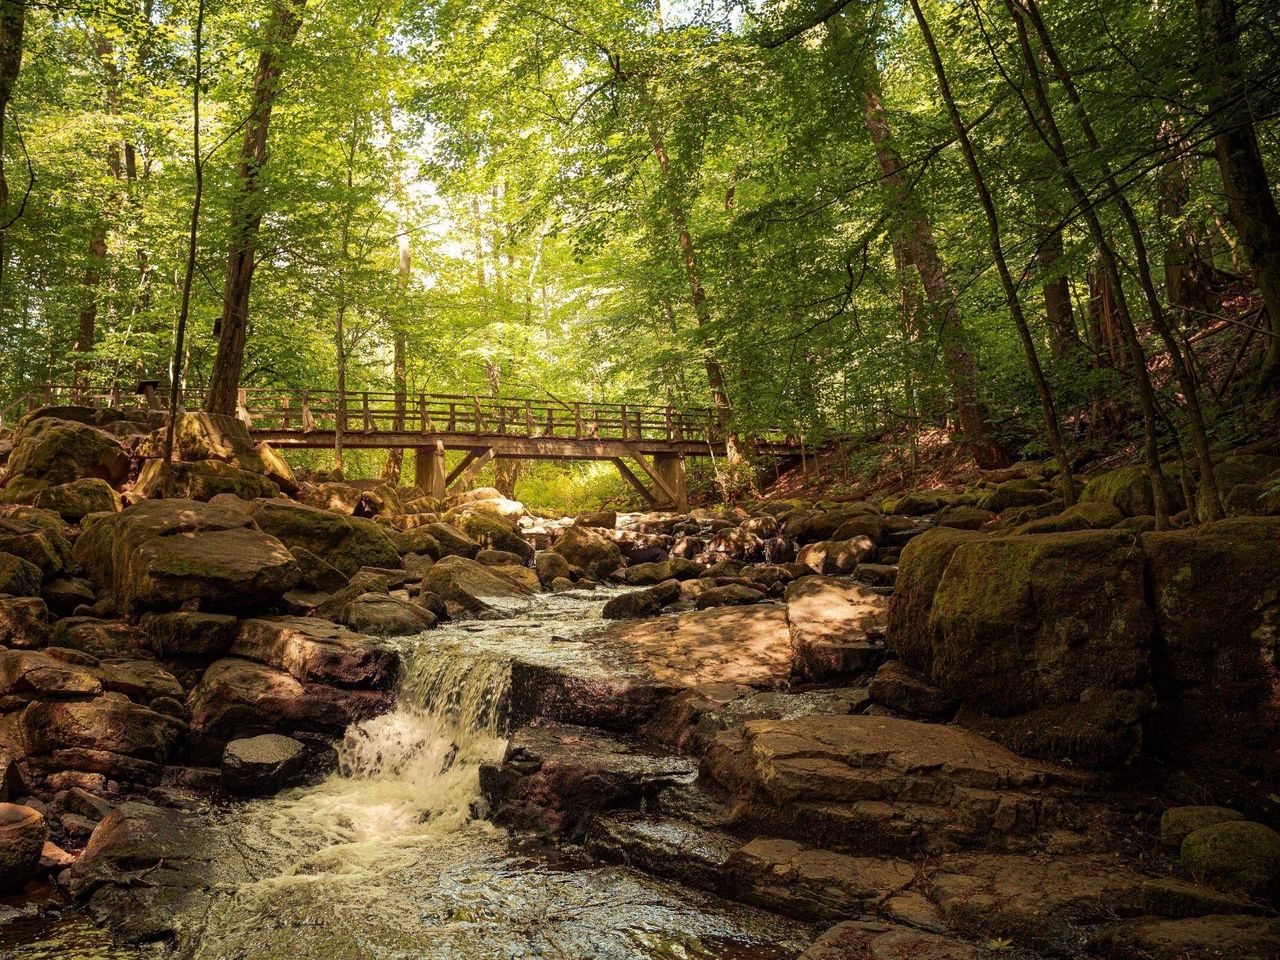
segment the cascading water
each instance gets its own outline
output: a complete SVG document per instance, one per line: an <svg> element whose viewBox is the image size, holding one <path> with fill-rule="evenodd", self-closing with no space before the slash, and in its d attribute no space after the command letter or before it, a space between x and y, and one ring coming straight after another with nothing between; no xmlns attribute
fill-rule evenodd
<svg viewBox="0 0 1280 960"><path fill-rule="evenodd" d="M394 711L350 728L339 748L339 771L321 784L204 815L226 863L215 865L211 898L189 921L180 952L197 960L517 960L534 957L587 960L778 960L798 954L805 932L787 921L620 868L600 866L571 851L526 847L480 818L479 764L500 759L506 744L513 656L553 664L584 655L578 637L598 624L601 596L548 595L523 616L510 620L457 623L404 641L402 678ZM66 956L57 950L33 956Z"/></svg>

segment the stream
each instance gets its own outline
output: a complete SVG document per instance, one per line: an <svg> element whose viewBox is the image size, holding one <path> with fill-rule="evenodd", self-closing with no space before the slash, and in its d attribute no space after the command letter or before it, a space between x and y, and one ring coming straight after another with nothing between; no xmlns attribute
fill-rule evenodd
<svg viewBox="0 0 1280 960"><path fill-rule="evenodd" d="M572 960L772 960L797 956L813 935L805 926L622 868L599 865L576 852L521 841L484 821L478 781L479 764L502 757L506 742L511 655L535 658L575 657L580 636L597 626L606 594L583 593L539 595L530 609L503 620L461 621L403 641L404 662L394 712L349 728L339 750L339 771L317 786L290 790L270 799L216 807L201 815L242 882L220 886L204 915L190 918L182 953L199 960L324 958L328 960L516 960L521 957ZM13 942L13 929L0 928L0 953L24 960L57 956L127 958L155 954L114 948L99 930L71 917Z"/></svg>

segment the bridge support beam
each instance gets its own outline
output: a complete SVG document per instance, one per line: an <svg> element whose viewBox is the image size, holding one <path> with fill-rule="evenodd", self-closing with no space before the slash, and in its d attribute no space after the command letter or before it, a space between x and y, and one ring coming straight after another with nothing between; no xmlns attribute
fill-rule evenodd
<svg viewBox="0 0 1280 960"><path fill-rule="evenodd" d="M653 462L654 470L668 493L671 501L670 508L683 513L689 509L684 458L682 454L676 453L666 454L654 454Z"/></svg>
<svg viewBox="0 0 1280 960"><path fill-rule="evenodd" d="M445 467L445 452L443 444L438 441L434 445L421 447L415 449L415 484L429 497L436 499L445 498L447 490Z"/></svg>
<svg viewBox="0 0 1280 960"><path fill-rule="evenodd" d="M476 449L469 451L464 459L446 478L446 486L449 491L464 490L474 479L481 469L494 459L494 451L491 447L483 449Z"/></svg>

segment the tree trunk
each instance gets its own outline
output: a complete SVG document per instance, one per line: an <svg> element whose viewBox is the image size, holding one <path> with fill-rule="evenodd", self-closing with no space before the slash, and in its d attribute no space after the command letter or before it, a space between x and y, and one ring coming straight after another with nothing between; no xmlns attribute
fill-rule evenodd
<svg viewBox="0 0 1280 960"><path fill-rule="evenodd" d="M892 143L891 132L873 78L868 78L863 92L865 123L873 142L881 172L881 182L888 189L890 207L906 213L905 222L899 232L906 262L914 266L919 275L929 309L933 331L941 347L945 370L962 436L979 466L985 469L1007 466L1014 460L990 435L987 413L979 397L977 366L970 351L964 324L933 236L931 220L914 202L902 172L902 160Z"/></svg>
<svg viewBox="0 0 1280 960"><path fill-rule="evenodd" d="M271 13L255 76L251 110L246 125L237 169L238 193L234 200L221 314L214 331L218 344L206 400L206 410L233 415L243 367L251 287L255 265L256 240L263 213L258 192L260 174L268 158L267 146L270 117L278 91L283 57L300 28L304 0L272 0Z"/></svg>
<svg viewBox="0 0 1280 960"><path fill-rule="evenodd" d="M1060 360L1075 354L1081 346L1072 308L1069 280L1059 267L1064 251L1062 232L1056 229L1051 231L1040 248L1038 258L1051 350L1055 358Z"/></svg>
<svg viewBox="0 0 1280 960"><path fill-rule="evenodd" d="M93 350L98 304L98 295L106 253L106 227L100 220L95 220L92 226L85 269L82 282L84 299L78 318L78 334L75 347L77 354L88 354ZM73 382L73 392L78 396L87 389L90 377L88 360L81 357L75 363Z"/></svg>
<svg viewBox="0 0 1280 960"><path fill-rule="evenodd" d="M1143 414L1146 469L1155 507L1157 528L1168 527L1170 503L1163 479L1158 440L1158 424L1160 417L1155 394L1146 364L1146 359L1129 308L1116 258L1092 201L1071 168L1069 156L1042 84L1037 82L1035 86L1037 109L1024 101L1032 126L1052 152L1070 196L1086 221L1097 248L1107 282L1114 298L1116 312L1132 366ZM1022 16L1010 0L1004 2L1018 29L1029 72L1038 79L1039 73L1034 56L1028 55Z"/></svg>
<svg viewBox="0 0 1280 960"><path fill-rule="evenodd" d="M406 406L407 376L407 336L401 324L396 322L393 334L393 388L395 392L396 429L404 429ZM411 248L407 224L401 222L398 244L397 292L402 301L408 288L411 266ZM402 476L404 452L403 448L392 448L388 453L383 472L383 480L398 485Z"/></svg>
<svg viewBox="0 0 1280 960"><path fill-rule="evenodd" d="M6 111L21 68L26 0L0 0L0 318L3 317L3 283L5 266L7 261L7 232L10 220L14 215L9 213L9 187L3 160Z"/></svg>
<svg viewBox="0 0 1280 960"><path fill-rule="evenodd" d="M1102 171L1107 188L1125 223L1133 245L1136 270L1155 327L1168 352L1175 376L1184 395L1200 477L1199 505L1203 506L1204 520L1220 519L1225 516L1214 473L1214 465L1197 382L1188 360L1176 338L1154 284L1142 229L1135 213L1107 160L1071 73L1058 53L1035 0L1020 0L1025 6L1044 52L1049 59L1074 109L1082 131L1091 150L1102 158ZM1042 113L1048 114L1051 109L1042 78L1021 16L1014 10L1014 0L1005 0L1015 20L1020 44Z"/></svg>
<svg viewBox="0 0 1280 960"><path fill-rule="evenodd" d="M1214 144L1231 220L1266 306L1271 334L1265 356L1262 383L1280 383L1280 216L1262 159L1241 59L1235 0L1196 0L1202 48L1211 83L1210 102L1218 131Z"/></svg>
<svg viewBox="0 0 1280 960"><path fill-rule="evenodd" d="M931 30L917 0L911 0L911 6L929 51L940 92L946 105L954 131L959 141L986 219L991 251L997 266L1009 309L1023 347L1025 357L1040 399L1050 447L1058 461L1060 486L1065 503L1069 506L1075 504L1075 490L1070 461L1062 437L1052 394L1040 364L1018 294L1003 252L998 216L966 127L955 100Z"/></svg>

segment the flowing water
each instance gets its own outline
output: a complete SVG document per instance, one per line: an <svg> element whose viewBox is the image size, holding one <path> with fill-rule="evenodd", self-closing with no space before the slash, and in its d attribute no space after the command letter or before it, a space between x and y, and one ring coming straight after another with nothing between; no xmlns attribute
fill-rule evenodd
<svg viewBox="0 0 1280 960"><path fill-rule="evenodd" d="M562 958L566 960L769 960L796 956L809 932L787 921L621 868L600 866L574 853L522 844L480 818L479 763L500 758L505 746L511 655L571 659L581 652L576 638L597 623L602 599L571 595L540 597L531 612L509 621L464 621L405 641L403 678L395 711L349 729L341 746L339 772L316 787L292 790L270 799L235 805L207 816L229 860L249 879L215 895L206 915L193 920L192 955L199 960L298 958L405 960L513 960L520 958ZM56 956L31 944L21 957Z"/></svg>

